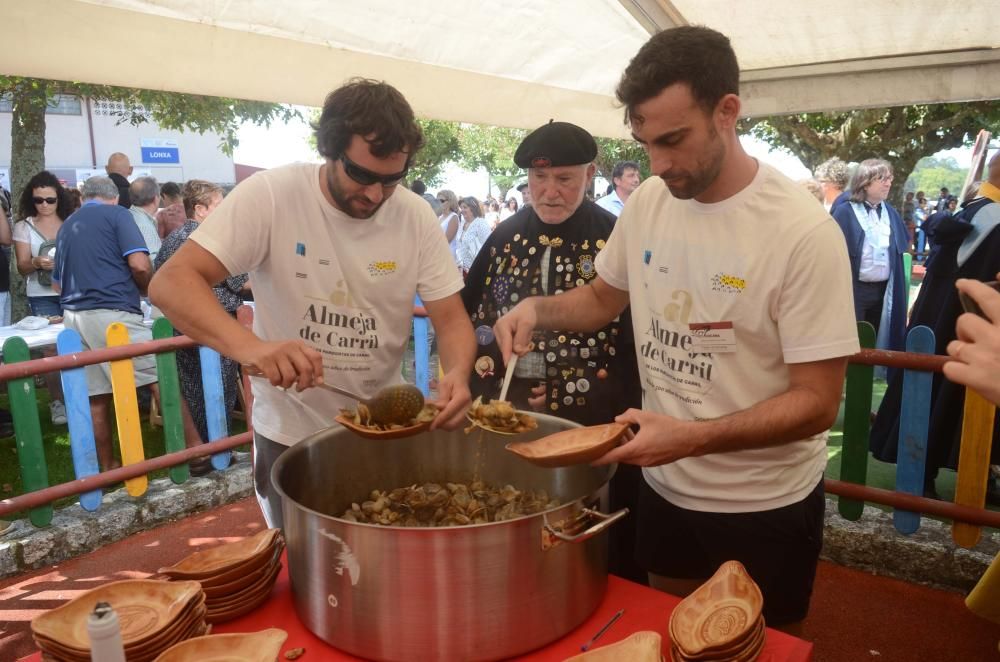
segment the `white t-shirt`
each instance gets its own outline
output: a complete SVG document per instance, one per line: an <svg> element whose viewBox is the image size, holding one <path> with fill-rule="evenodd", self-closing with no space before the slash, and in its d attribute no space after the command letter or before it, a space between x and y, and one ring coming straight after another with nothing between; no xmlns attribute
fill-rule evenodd
<svg viewBox="0 0 1000 662"><path fill-rule="evenodd" d="M24 220L16 222L13 227L12 236L12 241L28 244L30 248L31 257L37 257L41 246L45 239L29 226L29 222L34 224L34 219L30 217ZM53 290L51 286L42 285L38 280L38 270L29 273L25 278L26 290L26 296L37 297L59 297L58 293ZM54 253L49 256L54 258Z"/></svg>
<svg viewBox="0 0 1000 662"><path fill-rule="evenodd" d="M674 199L660 178L650 178L632 194L596 264L599 275L613 287L629 291L645 409L685 420L713 419L740 411L788 390L788 364L815 361L854 354L859 350L854 316L850 265L840 229L808 192L762 162L751 185L723 202L710 204ZM646 480L662 497L685 509L715 512L749 512L781 507L802 500L819 480L826 464L826 432L778 446L686 458L667 465L643 469ZM707 354L690 352L691 323L732 322L736 340L736 352Z"/></svg>
<svg viewBox="0 0 1000 662"><path fill-rule="evenodd" d="M355 219L337 210L321 195L319 164L295 164L257 173L239 185L190 237L218 258L231 274L249 272L255 299L254 333L266 340L300 338L323 354L325 380L367 398L384 386L402 382L400 368L409 336L415 294L425 301L439 300L460 291L463 285L432 209L422 198L400 186L371 219ZM278 390L261 378L254 378L253 426L265 437L288 446L331 424L341 408L355 408L355 401L316 387L299 393Z"/></svg>

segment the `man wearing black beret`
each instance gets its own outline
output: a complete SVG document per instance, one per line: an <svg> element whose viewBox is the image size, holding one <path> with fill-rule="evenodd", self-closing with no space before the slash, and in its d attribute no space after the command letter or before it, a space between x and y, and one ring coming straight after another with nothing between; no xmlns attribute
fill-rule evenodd
<svg viewBox="0 0 1000 662"><path fill-rule="evenodd" d="M595 171L596 143L588 131L569 123L552 121L529 134L515 151L514 162L527 170L531 206L524 207L499 225L481 249L468 274L461 298L476 330L478 356L469 387L474 397L498 398L505 370L492 328L499 317L530 296L557 294L589 283L597 276L594 263L612 230L616 217L584 197ZM534 348L517 362L507 399L520 409L531 409L589 425L611 422L621 411L642 405L631 323L628 310L609 324L591 333L544 331L534 335ZM612 543L612 571L644 584L646 576L632 562L631 549L618 553L617 544L629 545L632 538L623 522L616 525ZM612 485L612 499L623 498L625 506L637 492L638 474L635 467L620 466Z"/></svg>

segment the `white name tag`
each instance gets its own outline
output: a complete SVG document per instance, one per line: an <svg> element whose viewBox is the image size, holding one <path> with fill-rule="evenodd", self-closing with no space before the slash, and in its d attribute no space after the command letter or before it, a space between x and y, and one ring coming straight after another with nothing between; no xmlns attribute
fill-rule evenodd
<svg viewBox="0 0 1000 662"><path fill-rule="evenodd" d="M731 321L695 323L689 324L691 339L690 351L698 353L731 353L736 351L736 343L735 332Z"/></svg>

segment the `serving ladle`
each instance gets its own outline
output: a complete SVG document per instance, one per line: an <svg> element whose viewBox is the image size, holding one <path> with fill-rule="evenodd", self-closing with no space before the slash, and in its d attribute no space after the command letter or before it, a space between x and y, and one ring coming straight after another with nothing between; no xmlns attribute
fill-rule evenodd
<svg viewBox="0 0 1000 662"><path fill-rule="evenodd" d="M345 389L322 382L314 384L315 386L356 400L367 407L372 421L382 425L405 425L411 422L424 408L425 402L422 392L415 386L407 383L387 386L381 389L372 397L366 398ZM265 377L264 373L255 367L244 365L244 368L250 376Z"/></svg>

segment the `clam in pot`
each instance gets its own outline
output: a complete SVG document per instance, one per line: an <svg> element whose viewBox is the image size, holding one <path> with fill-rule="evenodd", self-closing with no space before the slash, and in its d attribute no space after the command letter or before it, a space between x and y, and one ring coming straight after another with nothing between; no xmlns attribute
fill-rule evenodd
<svg viewBox="0 0 1000 662"><path fill-rule="evenodd" d="M551 469L534 466L503 450L510 438L483 431L429 431L410 438L375 442L356 436L347 429L335 428L319 432L286 450L272 467L272 481L281 496L290 576L297 614L310 630L336 648L364 658L382 660L490 660L515 656L557 640L583 622L601 603L607 587L607 528L628 511L605 515L593 509L614 468L583 465ZM543 490L562 504L543 512L502 522L454 527L411 528L353 523L338 516L375 489L386 490L420 483L470 483L475 479L525 490ZM522 435L527 441L576 426L573 422L537 414L538 429Z"/></svg>

